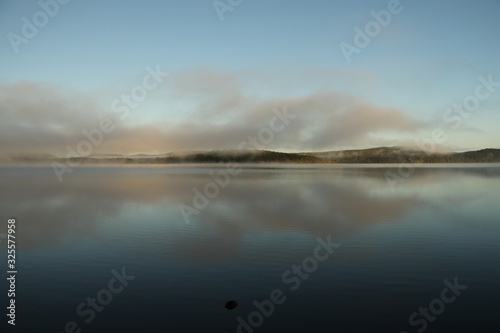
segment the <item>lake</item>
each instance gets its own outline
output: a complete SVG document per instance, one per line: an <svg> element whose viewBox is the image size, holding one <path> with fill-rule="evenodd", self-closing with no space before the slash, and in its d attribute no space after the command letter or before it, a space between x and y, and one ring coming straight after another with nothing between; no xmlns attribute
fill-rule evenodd
<svg viewBox="0 0 500 333"><path fill-rule="evenodd" d="M0 167L0 210L3 220L1 232L6 234L8 218L16 218L17 275L16 280L16 326L7 325L4 312L2 324L18 332L172 332L497 332L500 291L500 165L424 165L408 169L385 165L285 165L258 164L235 167L223 165L113 166L77 168L59 183L51 167ZM1 260L7 262L6 239L3 235ZM238 306L230 311L223 306L230 300L237 300ZM3 292L1 307L6 311L7 297Z"/></svg>

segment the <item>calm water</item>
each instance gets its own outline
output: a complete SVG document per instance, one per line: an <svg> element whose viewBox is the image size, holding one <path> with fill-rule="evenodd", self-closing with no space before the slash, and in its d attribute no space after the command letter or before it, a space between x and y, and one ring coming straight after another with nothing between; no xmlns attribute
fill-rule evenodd
<svg viewBox="0 0 500 333"><path fill-rule="evenodd" d="M382 167L322 166L283 167L270 165L247 166L223 188L207 185L214 197L198 204L201 209L186 222L179 207L193 206L194 189L202 190L212 179L209 173L225 171L223 166L128 167L79 168L59 183L51 168L0 168L0 211L3 219L1 232L6 233L6 222L9 217L17 218L18 270L16 292L16 332L64 332L66 323L73 321L82 332L400 332L486 332L499 332L500 287L500 165L436 166L417 168L411 176L389 186L386 171L398 174L398 169ZM268 307L271 291L281 292L272 314L266 316L257 311L254 300ZM318 243L317 237L341 245L330 253ZM443 290L456 279L466 290L453 292ZM232 312L223 307L232 298L240 304ZM413 313L430 306L429 319L418 313L408 322ZM121 284L114 276L124 272L130 278ZM0 305L4 310L8 299L3 291ZM5 238L2 243L2 263L6 262ZM7 326L5 313L2 309L2 327ZM95 308L87 302L97 297ZM2 278L2 291L7 286ZM294 264L300 271L291 271Z"/></svg>

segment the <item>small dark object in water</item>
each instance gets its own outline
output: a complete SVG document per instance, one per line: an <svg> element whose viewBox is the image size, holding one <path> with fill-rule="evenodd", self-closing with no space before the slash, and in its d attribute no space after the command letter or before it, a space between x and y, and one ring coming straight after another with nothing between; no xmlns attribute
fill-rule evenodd
<svg viewBox="0 0 500 333"><path fill-rule="evenodd" d="M237 301L233 300L228 301L225 305L225 308L229 310L231 310L235 309L238 305Z"/></svg>

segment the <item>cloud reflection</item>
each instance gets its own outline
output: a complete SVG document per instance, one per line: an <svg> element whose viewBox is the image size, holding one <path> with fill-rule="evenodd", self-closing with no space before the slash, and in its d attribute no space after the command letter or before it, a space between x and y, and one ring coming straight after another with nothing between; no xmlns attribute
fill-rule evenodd
<svg viewBox="0 0 500 333"><path fill-rule="evenodd" d="M431 207L433 198L426 191L440 187L456 206L470 199L470 195L446 192L446 187L453 191L455 177L467 177L472 179L497 180L500 176L499 168L418 168L414 175L392 192L388 188L384 176L385 168L365 168L297 169L246 169L230 183L210 205L193 219L193 225L186 226L177 208L180 203L191 203L194 187L202 188L210 178L206 167L183 168L179 166L146 168L81 168L61 184L55 180L48 168L23 169L1 168L0 173L0 210L18 219L20 240L18 246L25 250L54 246L87 239L105 242L102 234L111 230L118 232L133 232L131 226L141 226L152 242L145 247L145 251L171 248L180 255L205 260L226 257L235 251L244 237L268 231L293 232L316 235L330 234L337 239L354 234L378 222L400 221L416 207L426 204ZM159 233L152 223L165 225L165 234ZM143 210L149 212L147 216L142 215Z"/></svg>

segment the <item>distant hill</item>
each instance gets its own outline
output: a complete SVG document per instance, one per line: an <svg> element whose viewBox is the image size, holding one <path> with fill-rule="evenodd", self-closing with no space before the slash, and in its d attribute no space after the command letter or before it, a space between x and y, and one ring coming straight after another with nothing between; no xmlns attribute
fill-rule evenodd
<svg viewBox="0 0 500 333"><path fill-rule="evenodd" d="M491 149L484 149L482 150L451 154L451 160L453 161L476 162L500 162L500 149L495 149L489 148Z"/></svg>
<svg viewBox="0 0 500 333"><path fill-rule="evenodd" d="M308 154L322 159L330 163L399 163L403 162L420 163L477 163L500 162L500 149L485 149L476 151L472 151L460 153L429 153L424 151L414 150L402 147L381 147L362 150L355 150L335 151L315 153L308 153Z"/></svg>
<svg viewBox="0 0 500 333"><path fill-rule="evenodd" d="M286 153L263 150L233 150L181 153L177 154L171 153L158 155L140 154L129 156L114 154L93 155L86 157L74 157L67 160L73 162L91 164L108 164L112 163L143 164L204 163L226 163L230 162L241 163L357 163L448 163L481 163L500 162L500 149L487 149L457 153L432 153L401 147L379 147L370 149L318 152L296 153ZM64 163L66 159L58 158L44 153L43 155L17 156L11 156L8 160L12 162L24 163L57 161Z"/></svg>
<svg viewBox="0 0 500 333"><path fill-rule="evenodd" d="M256 150L254 151L214 151L189 154L181 157L179 156L170 156L156 159L156 162L161 163L225 163L229 162L244 163L258 162L271 163L322 163L326 162L322 159L311 155L298 153L285 153L262 150Z"/></svg>

